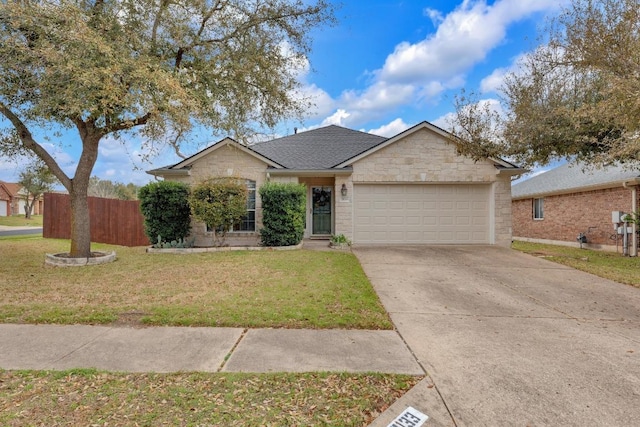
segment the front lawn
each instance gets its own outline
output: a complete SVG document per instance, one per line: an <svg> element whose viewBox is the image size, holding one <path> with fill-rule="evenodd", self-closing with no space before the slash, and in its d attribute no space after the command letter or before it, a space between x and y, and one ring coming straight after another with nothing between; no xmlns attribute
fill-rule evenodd
<svg viewBox="0 0 640 427"><path fill-rule="evenodd" d="M640 258L636 257L625 257L618 253L599 251L562 246L514 241L512 247L517 250L537 256L541 256L552 261L611 280L621 283L628 284L636 287L640 287Z"/></svg>
<svg viewBox="0 0 640 427"><path fill-rule="evenodd" d="M203 373L143 374L108 373L89 370L76 370L64 372L0 371L0 426L44 425L111 426L267 426L313 426L317 425L348 426L365 426L420 380L420 377L373 374L207 374Z"/></svg>
<svg viewBox="0 0 640 427"><path fill-rule="evenodd" d="M25 236L0 238L0 322L10 323L105 324L119 323L128 324L142 323L149 325L314 328L390 329L392 324L356 258L351 253L301 250L291 251L240 251L181 255L175 254L147 254L144 247L130 248L95 243L91 249L116 250L118 258L114 263L88 267L59 268L44 266L45 253L66 252L69 248L69 241Z"/></svg>
<svg viewBox="0 0 640 427"><path fill-rule="evenodd" d="M26 219L24 214L19 215L7 216L0 216L0 226L32 226L43 227L43 215L32 215L30 219Z"/></svg>

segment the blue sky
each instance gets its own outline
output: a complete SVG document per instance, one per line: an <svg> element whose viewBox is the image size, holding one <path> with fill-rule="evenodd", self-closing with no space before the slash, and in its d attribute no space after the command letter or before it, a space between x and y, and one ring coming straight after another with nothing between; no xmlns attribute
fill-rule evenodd
<svg viewBox="0 0 640 427"><path fill-rule="evenodd" d="M284 121L275 131L281 134L292 133L294 127L303 130L334 124L386 136L392 136L424 120L446 128L448 115L453 111L453 98L462 89L478 91L486 101L495 99L504 72L513 69L516 58L535 48L537 36L544 26L546 17L557 14L560 7L568 0L501 0L491 1L345 0L337 12L338 25L312 33L313 50L308 59L308 65L300 74L303 93L313 98L315 107L309 110L304 122ZM101 178L126 183L144 184L153 179L145 170L178 162L179 158L168 149L147 163L140 161L140 141L125 138L118 141L108 138L103 140L94 173ZM69 138L65 147L56 150L56 157L68 173L72 175L77 159L77 145ZM0 180L15 181L22 165L0 158ZM220 138L202 133L194 146L185 147L184 153L189 155Z"/></svg>

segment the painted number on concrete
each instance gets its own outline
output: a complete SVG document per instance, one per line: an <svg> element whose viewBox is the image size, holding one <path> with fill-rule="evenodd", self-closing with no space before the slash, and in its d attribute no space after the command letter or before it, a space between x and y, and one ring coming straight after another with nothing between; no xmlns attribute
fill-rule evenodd
<svg viewBox="0 0 640 427"><path fill-rule="evenodd" d="M412 407L407 407L394 421L386 427L420 427L428 420L428 416L424 414Z"/></svg>

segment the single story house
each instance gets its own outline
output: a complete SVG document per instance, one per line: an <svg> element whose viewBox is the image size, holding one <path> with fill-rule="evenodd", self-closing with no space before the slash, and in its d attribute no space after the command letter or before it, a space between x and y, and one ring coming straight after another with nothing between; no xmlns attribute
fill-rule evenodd
<svg viewBox="0 0 640 427"><path fill-rule="evenodd" d="M21 214L25 214L26 212L25 208L27 199L27 191L19 184L0 181L0 216L8 216ZM32 214L38 215L42 213L43 209L43 198L41 197L33 207Z"/></svg>
<svg viewBox="0 0 640 427"><path fill-rule="evenodd" d="M628 224L629 231L624 229L619 212L627 214L638 211L640 176L640 170L621 166L613 166L599 169L587 168L580 164L572 164L568 163L516 184L512 188L512 201L513 231L514 239L538 242L588 247L596 249L617 250L621 252L624 239L623 231L628 231L629 254L637 255L636 225Z"/></svg>
<svg viewBox="0 0 640 427"><path fill-rule="evenodd" d="M195 183L210 177L231 176L245 181L249 189L250 199L245 219L226 236L229 244L254 244L258 241L262 215L260 198L257 189L267 181L303 183L307 188L307 212L304 238L328 238L332 235L343 234L355 244L493 244L507 246L511 241L511 176L524 172L520 168L500 159L473 160L458 154L455 145L445 131L427 122L423 122L395 136L388 138L333 125L246 146L228 137L174 165L148 171L152 175L168 180ZM194 223L192 230L197 245L209 245L213 237L205 224Z"/></svg>

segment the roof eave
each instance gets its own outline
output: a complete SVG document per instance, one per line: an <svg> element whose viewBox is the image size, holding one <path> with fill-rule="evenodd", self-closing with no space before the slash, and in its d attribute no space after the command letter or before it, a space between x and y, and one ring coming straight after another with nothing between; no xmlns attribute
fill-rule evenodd
<svg viewBox="0 0 640 427"><path fill-rule="evenodd" d="M157 177L174 176L190 176L191 174L190 169L186 168L178 169L161 168L157 169L146 171L146 173Z"/></svg>
<svg viewBox="0 0 640 427"><path fill-rule="evenodd" d="M524 174L530 171L526 169L518 167L505 167L503 168L497 168L498 170L498 174L500 175L515 176Z"/></svg>
<svg viewBox="0 0 640 427"><path fill-rule="evenodd" d="M530 193L517 196L512 196L512 200L521 200L526 199L548 197L569 194L583 192L594 191L619 187L630 186L640 186L640 177L627 179L614 181L607 183L590 185L588 186L576 187L553 191Z"/></svg>
<svg viewBox="0 0 640 427"><path fill-rule="evenodd" d="M271 176L294 176L317 177L347 176L353 174L353 167L346 167L344 168L320 169L284 169L268 168L267 171Z"/></svg>

